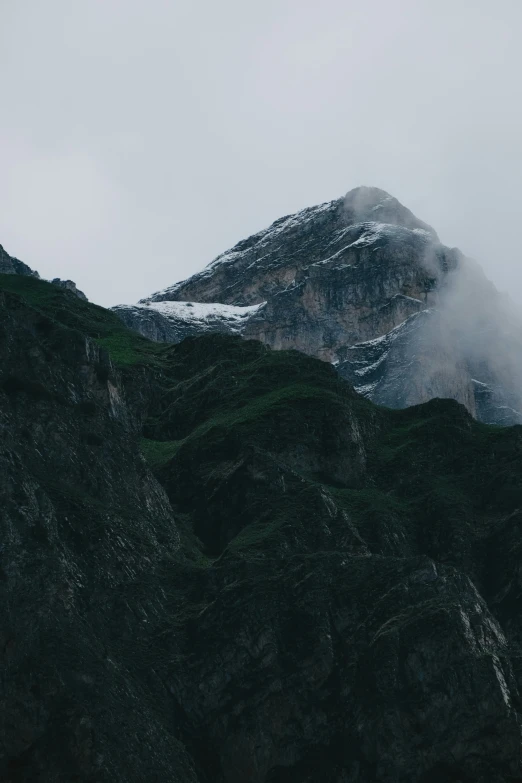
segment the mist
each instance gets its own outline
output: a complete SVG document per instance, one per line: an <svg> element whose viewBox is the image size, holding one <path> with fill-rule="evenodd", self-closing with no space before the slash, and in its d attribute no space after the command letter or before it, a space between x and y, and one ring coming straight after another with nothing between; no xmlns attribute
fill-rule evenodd
<svg viewBox="0 0 522 783"><path fill-rule="evenodd" d="M518 234L521 116L518 81L522 60L517 34L522 22L522 6L514 0L491 2L346 1L270 0L260 5L229 0L220 3L123 0L24 0L0 4L0 91L2 111L0 134L0 242L8 252L39 270L43 277L73 278L92 300L105 305L134 301L196 272L222 251L286 213L338 197L359 184L384 188L436 229L442 241L479 260L494 283L522 302Z"/></svg>
<svg viewBox="0 0 522 783"><path fill-rule="evenodd" d="M508 295L499 292L476 261L458 253L453 257L454 265L442 273L436 269L433 257L424 258L423 263L428 273L437 282L428 295L428 309L422 313L403 348L402 363L413 368L409 377L411 401L450 396L464 404L475 417L498 424L522 422L522 320L519 309Z"/></svg>

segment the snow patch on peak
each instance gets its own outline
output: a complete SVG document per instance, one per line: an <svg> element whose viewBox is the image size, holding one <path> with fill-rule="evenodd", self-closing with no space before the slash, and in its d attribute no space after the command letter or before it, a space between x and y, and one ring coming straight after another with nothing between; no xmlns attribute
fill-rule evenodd
<svg viewBox="0 0 522 783"><path fill-rule="evenodd" d="M119 305L111 308L127 326L139 332L144 336L160 342L177 343L186 338L202 334L215 333L241 335L252 317L264 308L265 302L250 306L235 306L218 303L203 303L187 301L161 301L135 305Z"/></svg>
<svg viewBox="0 0 522 783"><path fill-rule="evenodd" d="M161 301L159 302L151 302L140 306L155 310L165 316L181 319L188 321L205 321L222 319L233 322L241 322L249 318L266 305L266 301L252 306L246 306L242 307L217 303L201 303L185 301Z"/></svg>
<svg viewBox="0 0 522 783"><path fill-rule="evenodd" d="M360 237L349 245L349 247L353 247L364 246L372 244L380 238L382 237L385 232L385 228L386 224L375 222L368 222L363 224L364 228L363 232Z"/></svg>

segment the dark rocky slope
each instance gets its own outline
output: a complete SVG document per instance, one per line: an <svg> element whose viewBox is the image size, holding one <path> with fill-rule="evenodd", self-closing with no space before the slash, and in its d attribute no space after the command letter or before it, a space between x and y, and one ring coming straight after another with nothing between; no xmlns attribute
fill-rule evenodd
<svg viewBox="0 0 522 783"><path fill-rule="evenodd" d="M441 399L403 411L380 408L354 393L330 365L294 352L273 352L260 343L217 334L189 339L177 345L154 344L125 329L116 316L39 280L13 276L0 277L1 554L2 640L0 779L7 781L192 781L202 783L317 783L440 783L444 781L521 782L521 584L522 430L476 423L461 404Z"/></svg>
<svg viewBox="0 0 522 783"><path fill-rule="evenodd" d="M153 339L175 342L193 334L214 331L243 334L277 349L293 348L334 363L362 394L377 402L400 408L439 396L457 399L476 417L490 423L522 423L522 324L519 320L510 332L505 329L509 306L469 258L441 244L435 232L390 195L376 188L356 188L340 199L287 216L219 256L201 272L133 306L120 306L114 309L128 326ZM213 306L213 317L194 318L190 306L196 308Z"/></svg>
<svg viewBox="0 0 522 783"><path fill-rule="evenodd" d="M161 587L169 584L168 566L179 550L179 536L168 499L147 468L138 449L139 419L127 406L121 379L106 350L88 336L64 327L10 293L0 292L0 507L1 679L0 780L5 781L95 781L197 780L168 719L171 708L160 671L148 668L147 644L160 631L170 600ZM58 290L57 302L67 297Z"/></svg>

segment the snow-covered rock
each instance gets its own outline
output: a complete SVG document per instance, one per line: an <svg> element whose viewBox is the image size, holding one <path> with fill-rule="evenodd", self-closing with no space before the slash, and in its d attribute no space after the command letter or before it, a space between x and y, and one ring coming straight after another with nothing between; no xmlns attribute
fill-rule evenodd
<svg viewBox="0 0 522 783"><path fill-rule="evenodd" d="M176 343L187 337L210 332L216 332L234 334L242 334L248 322L262 310L265 303L243 307L213 303L206 303L170 301L161 301L135 305L120 305L112 308L126 324L150 339L162 342L171 342Z"/></svg>

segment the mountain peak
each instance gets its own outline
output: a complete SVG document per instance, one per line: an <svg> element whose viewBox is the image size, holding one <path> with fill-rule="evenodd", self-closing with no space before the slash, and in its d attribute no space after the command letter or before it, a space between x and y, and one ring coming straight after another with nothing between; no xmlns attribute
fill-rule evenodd
<svg viewBox="0 0 522 783"><path fill-rule="evenodd" d="M156 340L176 342L194 333L225 332L256 339L276 349L292 348L333 363L359 392L382 404L400 408L435 396L455 398L485 422L502 424L522 421L522 399L517 364L522 342L522 330L518 323L506 335L506 308L482 273L457 250L442 246L435 232L392 195L377 187L359 186L338 199L313 206L283 217L216 257L203 271L132 306L120 306L115 310L127 325Z"/></svg>
<svg viewBox="0 0 522 783"><path fill-rule="evenodd" d="M401 226L410 229L421 229L429 232L434 240L438 241L438 236L432 227L420 220L396 198L385 191L376 187L360 186L349 191L342 200L347 224L354 224L371 221Z"/></svg>
<svg viewBox="0 0 522 783"><path fill-rule="evenodd" d="M356 242L362 248L376 241L415 245L429 243L440 245L436 232L386 191L373 187L362 186L349 191L344 197L300 210L275 220L270 226L239 242L235 246L216 257L202 272L142 300L139 304L162 301L183 301L216 302L240 306L258 304L277 292L281 292L309 267L326 259L336 259L339 264ZM413 263L425 254L421 246L411 257ZM398 234L393 227L401 230Z"/></svg>

